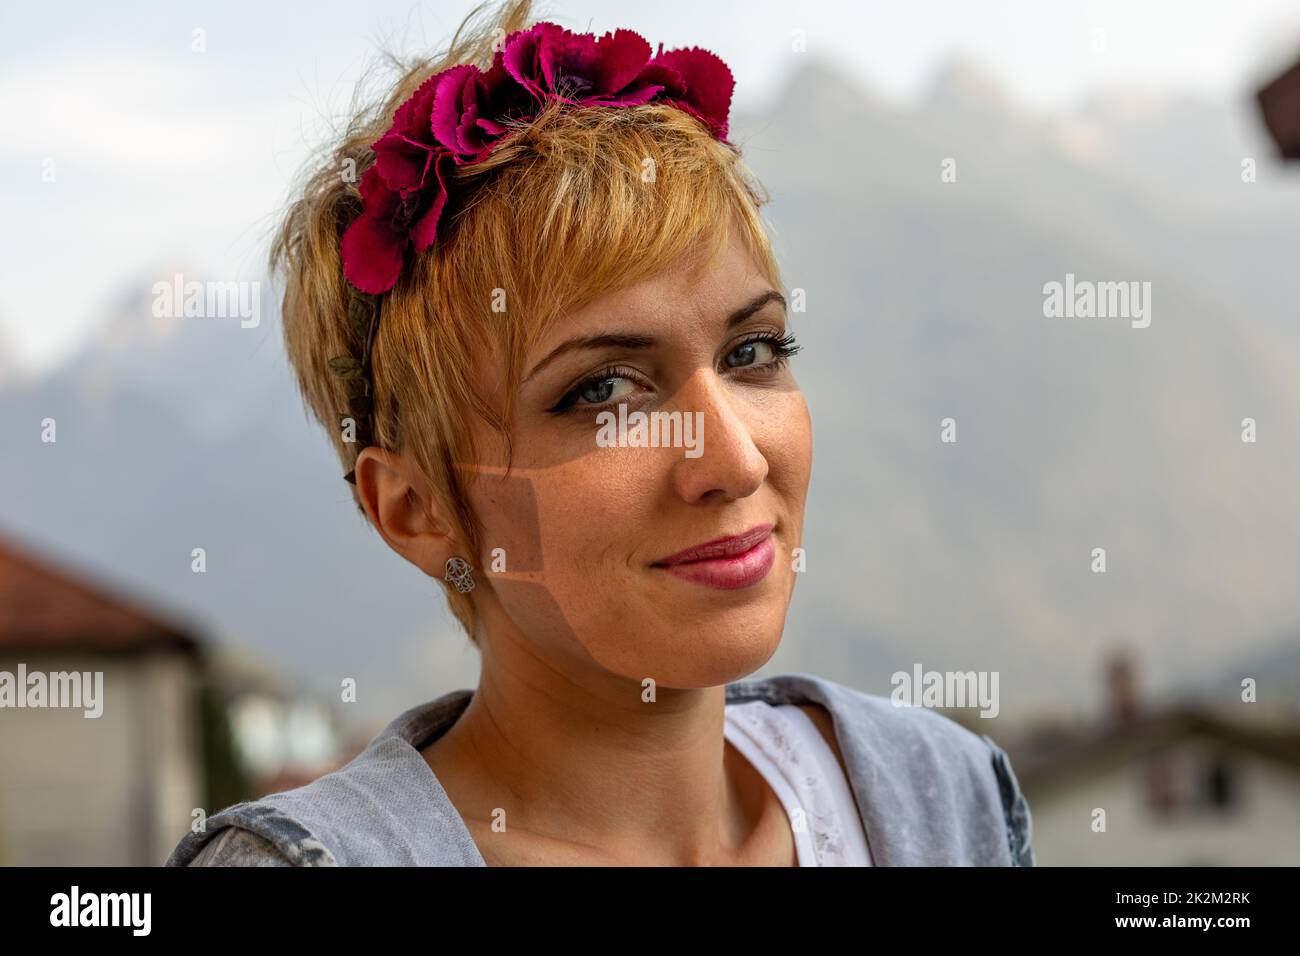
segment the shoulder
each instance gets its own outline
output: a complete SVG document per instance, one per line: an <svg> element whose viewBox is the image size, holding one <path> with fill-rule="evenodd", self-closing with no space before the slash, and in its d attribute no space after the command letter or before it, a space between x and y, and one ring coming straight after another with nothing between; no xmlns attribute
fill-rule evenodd
<svg viewBox="0 0 1300 956"><path fill-rule="evenodd" d="M173 866L336 866L337 862L333 852L317 837L316 833L293 814L276 806L276 798L292 795L295 790L256 800L236 804L212 816L203 830L186 833L175 846L164 865Z"/></svg>
<svg viewBox="0 0 1300 956"><path fill-rule="evenodd" d="M1025 866L1034 866L1029 808L1005 751L986 734L977 733L933 709L897 705L891 698L870 694L816 675L798 673L745 682L746 688L732 693L782 703L796 703L809 715L840 758L856 793L865 797L864 816L872 816L879 842L894 842L885 852L901 862L965 862Z"/></svg>
<svg viewBox="0 0 1300 956"><path fill-rule="evenodd" d="M857 704L850 711L861 719L858 728L861 733L877 734L870 746L884 759L907 769L899 789L933 812L940 834L950 828L954 835L969 841L970 859L1016 866L1034 866L1030 836L1031 820L1028 806L1006 752L989 736L966 727L938 711L923 707L898 705L890 698L849 689L849 698ZM882 740L878 734L887 728L890 736Z"/></svg>
<svg viewBox="0 0 1300 956"><path fill-rule="evenodd" d="M1028 803L1020 787L1009 758L1004 751L988 735L981 735L981 739L987 744L991 751L995 774L998 780L1005 822L1008 831L1009 847L1013 865L1031 867L1035 865L1035 858L1032 846L1032 820Z"/></svg>
<svg viewBox="0 0 1300 956"><path fill-rule="evenodd" d="M222 830L218 836L209 841L203 848L187 865L193 867L216 866L294 866L293 862L271 842L251 831L233 825Z"/></svg>
<svg viewBox="0 0 1300 956"><path fill-rule="evenodd" d="M166 866L197 866L200 855L221 865L264 865L255 861L267 858L266 845L294 866L450 865L478 865L473 842L427 764L409 742L394 736L381 736L343 767L296 788L236 804L208 817L203 831L184 834L167 859ZM251 836L225 835L230 830L247 831Z"/></svg>
<svg viewBox="0 0 1300 956"><path fill-rule="evenodd" d="M351 859L355 847L369 843L377 820L382 820L386 801L383 789L375 780L371 747L348 764L305 785L234 804L210 816L201 830L184 834L165 863L169 866L213 865L257 865L269 855L276 855L294 866L334 866L357 862Z"/></svg>

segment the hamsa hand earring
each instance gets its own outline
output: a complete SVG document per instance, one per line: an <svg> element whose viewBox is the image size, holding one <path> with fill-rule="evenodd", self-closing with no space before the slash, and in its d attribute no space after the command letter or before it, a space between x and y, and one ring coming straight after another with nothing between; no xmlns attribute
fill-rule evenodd
<svg viewBox="0 0 1300 956"><path fill-rule="evenodd" d="M458 556L452 556L447 561L445 567L445 580L456 587L458 592L465 593L472 591L475 586L470 565L465 560Z"/></svg>

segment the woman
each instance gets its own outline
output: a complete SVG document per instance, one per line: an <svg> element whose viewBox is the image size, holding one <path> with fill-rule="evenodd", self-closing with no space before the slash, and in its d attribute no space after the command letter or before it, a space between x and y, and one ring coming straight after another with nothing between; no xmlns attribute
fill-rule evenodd
<svg viewBox="0 0 1300 956"><path fill-rule="evenodd" d="M490 28L458 32L445 59L410 70L381 109L361 115L289 212L273 257L287 278L283 313L288 351L307 402L332 436L362 512L391 548L446 587L449 604L483 657L478 689L452 693L398 715L356 760L310 785L225 809L178 843L169 865L433 864L438 865L1031 865L1028 810L1002 750L933 711L908 709L809 674L743 680L773 656L803 557L799 547L811 462L811 421L789 365L795 351L783 289L761 217L759 190L726 137L733 78L719 58L699 49L657 52L630 30L595 37L528 22L529 3L510 2Z"/></svg>

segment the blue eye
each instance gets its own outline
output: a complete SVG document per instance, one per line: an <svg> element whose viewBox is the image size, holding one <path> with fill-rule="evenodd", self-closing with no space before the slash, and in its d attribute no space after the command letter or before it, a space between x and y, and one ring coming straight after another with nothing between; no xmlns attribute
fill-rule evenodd
<svg viewBox="0 0 1300 956"><path fill-rule="evenodd" d="M761 334L739 344L726 356L725 363L730 368L760 367L774 369L780 366L791 356L797 353L801 347L795 343L793 335L788 333L779 337L768 334Z"/></svg>
<svg viewBox="0 0 1300 956"><path fill-rule="evenodd" d="M774 349L770 342L760 340L745 343L739 346L728 355L725 361L729 367L744 367L756 364L765 364L773 360L770 357L761 361L756 356L762 348L766 348L768 352L774 353Z"/></svg>
<svg viewBox="0 0 1300 956"><path fill-rule="evenodd" d="M625 387L630 384L628 380L621 376L609 376L596 381L584 384L576 394L578 401L572 404L586 403L593 405L600 405L610 401L617 397L621 397L627 393L626 387L615 395L617 383L623 383Z"/></svg>
<svg viewBox="0 0 1300 956"><path fill-rule="evenodd" d="M629 397L638 387L653 391L653 386L643 383L638 373L621 367L609 367L595 373L575 386L547 411L558 415L572 410L590 414L592 410L618 402ZM800 350L792 334L777 335L770 333L759 333L735 346L723 360L727 369L752 370L746 380L759 380L778 373L790 357Z"/></svg>
<svg viewBox="0 0 1300 956"><path fill-rule="evenodd" d="M587 410L626 398L634 389L637 383L628 372L620 368L608 368L596 373L574 387L555 405L549 411L561 413L574 409Z"/></svg>

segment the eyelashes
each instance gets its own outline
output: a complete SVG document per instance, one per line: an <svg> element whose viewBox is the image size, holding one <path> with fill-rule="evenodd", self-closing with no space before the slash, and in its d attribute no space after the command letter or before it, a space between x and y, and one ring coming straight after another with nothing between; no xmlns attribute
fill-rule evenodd
<svg viewBox="0 0 1300 956"><path fill-rule="evenodd" d="M771 356L767 361L736 365L726 364L727 370L755 380L764 380L777 374L788 365L789 359L800 351L801 347L791 332L780 335L759 332L748 336L735 344L724 358L724 363L737 353L756 345L765 345L771 350ZM617 404L621 397L608 396L599 401L591 401L579 404L583 394L602 385L625 380L649 387L640 373L622 366L609 366L586 377L567 392L548 412L558 414L581 411L585 415Z"/></svg>
<svg viewBox="0 0 1300 956"><path fill-rule="evenodd" d="M741 366L745 367L762 367L777 371L786 367L789 359L800 351L802 347L797 343L794 334L788 332L779 336L769 333L756 333L743 339L734 347L729 355L753 343L765 343L773 349L773 359L761 366Z"/></svg>

